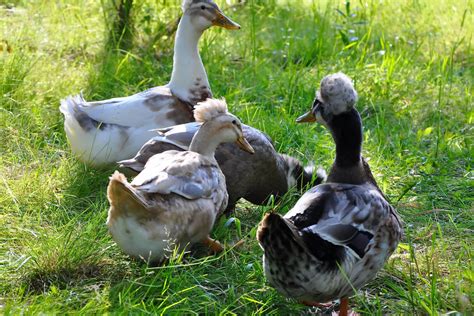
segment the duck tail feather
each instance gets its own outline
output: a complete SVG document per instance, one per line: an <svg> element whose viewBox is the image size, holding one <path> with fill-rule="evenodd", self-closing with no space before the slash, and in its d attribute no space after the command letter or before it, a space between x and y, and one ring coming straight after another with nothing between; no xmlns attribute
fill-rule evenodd
<svg viewBox="0 0 474 316"><path fill-rule="evenodd" d="M277 213L273 212L266 214L263 219L260 223L257 232L257 238L262 249L266 251L271 251L272 247L277 254L279 250L274 248L284 249L282 248L289 248L289 244L298 244L297 239L298 235L296 227L290 222Z"/></svg>
<svg viewBox="0 0 474 316"><path fill-rule="evenodd" d="M109 184L107 190L107 196L110 203L111 207L115 207L117 210L121 210L127 212L147 212L147 204L143 197L127 182L126 176L116 170L110 178Z"/></svg>
<svg viewBox="0 0 474 316"><path fill-rule="evenodd" d="M133 175L135 175L139 173L144 169L145 163L143 163L133 158L130 159L124 160L117 162L119 166L119 168L125 172L130 173Z"/></svg>
<svg viewBox="0 0 474 316"><path fill-rule="evenodd" d="M75 95L61 100L60 111L64 116L64 128L71 147L72 152L76 154L82 162L95 166L108 165L116 162L117 160L129 158L139 149L139 141L128 140L132 135L128 127L117 124L101 122L91 117L87 112L88 102L84 100L83 95ZM127 146L123 147L126 142Z"/></svg>
<svg viewBox="0 0 474 316"><path fill-rule="evenodd" d="M312 168L312 172L309 174L315 174L314 183L314 185L318 185L326 181L327 177L327 174L325 170L320 166L317 167L316 171L314 171L315 167L313 166L309 166ZM305 166L305 170L306 172L306 168Z"/></svg>
<svg viewBox="0 0 474 316"><path fill-rule="evenodd" d="M313 162L311 162L307 165L303 166L302 162L295 158L285 154L279 154L287 170L287 179L289 187L296 183L300 189L305 187L309 185L314 186L320 184L326 180L327 176L325 170L321 167L316 168Z"/></svg>
<svg viewBox="0 0 474 316"><path fill-rule="evenodd" d="M85 112L80 108L88 103L81 94L73 96L69 96L65 99L61 100L60 111L65 117L65 128L68 128L68 125L73 125L76 129L78 125L83 131L87 131L99 128L103 129L105 127L104 124L92 118Z"/></svg>

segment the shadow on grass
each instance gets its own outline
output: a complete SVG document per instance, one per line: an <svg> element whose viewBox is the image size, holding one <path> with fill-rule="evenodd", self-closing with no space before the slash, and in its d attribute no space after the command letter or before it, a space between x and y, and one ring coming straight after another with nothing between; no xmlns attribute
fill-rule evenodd
<svg viewBox="0 0 474 316"><path fill-rule="evenodd" d="M84 263L73 267L62 267L55 269L32 272L21 279L21 283L25 285L26 289L25 294L39 294L48 292L53 285L59 290L66 289L72 287L79 287L96 283L103 283L106 281L122 279L125 274L123 270L118 270L111 274L109 267L105 264L90 264Z"/></svg>
<svg viewBox="0 0 474 316"><path fill-rule="evenodd" d="M72 220L78 220L85 219L99 212L104 223L107 216L107 210L108 206L106 196L106 191L109 179L115 169L113 166L107 168L93 169L80 162L73 163L73 167L69 170L65 180L63 182L64 186L61 190L62 196L60 203L60 210L64 215L58 218L59 222L65 224Z"/></svg>

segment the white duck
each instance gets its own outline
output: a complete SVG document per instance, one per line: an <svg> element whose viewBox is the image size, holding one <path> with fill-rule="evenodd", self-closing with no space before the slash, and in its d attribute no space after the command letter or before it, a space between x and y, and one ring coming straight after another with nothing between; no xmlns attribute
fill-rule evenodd
<svg viewBox="0 0 474 316"><path fill-rule="evenodd" d="M221 142L236 142L243 150L253 153L253 149L243 136L242 126L238 118L227 112L226 102L219 100L209 99L195 107L194 114L196 121L204 123L193 138L188 151L180 151L170 150L153 156L149 159L144 168L131 183L127 182L125 176L117 171L112 175L108 188L108 198L111 206L109 212L107 223L113 238L124 252L135 258L142 258L153 263L163 261L176 245L182 250L189 244L204 242L216 251L222 249L218 243L210 238L209 234L218 215L225 210L228 200L224 176L214 157L215 150Z"/></svg>
<svg viewBox="0 0 474 316"><path fill-rule="evenodd" d="M82 161L95 166L107 164L133 157L143 144L157 134L149 130L193 121L192 109L195 104L212 96L206 72L198 51L198 42L204 31L213 25L219 26L229 29L239 29L240 26L225 16L216 4L211 0L184 0L182 4L183 15L180 21L176 34L174 51L173 70L170 82L164 86L155 87L140 93L130 96L94 102L87 102L81 95L71 96L61 101L60 110L65 117L65 130L73 151Z"/></svg>

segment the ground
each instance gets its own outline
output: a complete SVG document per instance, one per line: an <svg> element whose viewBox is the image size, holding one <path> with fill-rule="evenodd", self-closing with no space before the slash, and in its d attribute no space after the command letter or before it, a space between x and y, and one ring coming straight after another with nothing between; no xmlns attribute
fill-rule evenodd
<svg viewBox="0 0 474 316"><path fill-rule="evenodd" d="M473 2L469 0L369 1L265 1L249 0L245 4L233 6L237 1L219 2L225 12L242 26L241 31L209 30L201 41L200 49L215 97L225 96L231 110L244 122L269 133L279 151L328 168L334 157L334 145L328 132L319 126L302 126L294 123L295 118L309 108L320 79L331 72L342 71L354 79L360 98L357 106L364 123L364 156L368 159L379 184L403 218L406 234L398 249L375 280L361 289L352 301L353 308L361 314L435 314L456 311L468 314L473 312L474 176L472 168L474 108ZM60 99L82 91L87 99L97 100L130 94L168 82L172 68L173 25L180 13L179 1L135 1L132 14L135 28L131 40L122 43L123 50L109 35L113 17L110 1L75 0L61 1L0 1L0 227L0 314L137 312L155 314L308 314L316 311L281 296L265 282L261 262L262 252L255 239L256 226L265 212L274 208L284 214L294 203L300 193L292 191L280 205L255 206L248 203L238 203L234 221L220 220L211 235L229 245L242 237L245 245L216 256L193 256L177 254L165 265L154 267L130 259L121 253L109 235L105 223L107 213L106 186L114 168L94 169L83 164L71 154L63 128L63 118L58 110Z"/></svg>

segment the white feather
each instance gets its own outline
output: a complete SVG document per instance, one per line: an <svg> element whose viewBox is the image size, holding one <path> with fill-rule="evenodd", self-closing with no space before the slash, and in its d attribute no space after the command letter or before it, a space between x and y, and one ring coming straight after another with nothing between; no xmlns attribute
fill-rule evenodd
<svg viewBox="0 0 474 316"><path fill-rule="evenodd" d="M347 111L354 106L358 98L358 96L351 79L340 71L339 73L332 74L325 77L321 80L320 89L317 93L317 98L321 101L331 110L333 114L337 115L346 111Z"/></svg>

